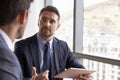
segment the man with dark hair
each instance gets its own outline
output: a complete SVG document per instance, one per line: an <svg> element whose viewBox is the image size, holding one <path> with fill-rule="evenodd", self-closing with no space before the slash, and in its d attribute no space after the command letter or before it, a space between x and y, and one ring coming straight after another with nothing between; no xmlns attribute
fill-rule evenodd
<svg viewBox="0 0 120 80"><path fill-rule="evenodd" d="M31 37L28 38L24 40L18 41L15 46L15 53L17 56L19 60L22 67L23 72L24 76L24 77L29 78L33 77L33 75L35 79L36 77L40 79L40 76L42 76L42 72L46 70L49 70L49 75L48 73L49 80L58 80L54 78L54 74L55 75L71 67L80 68L84 68L76 59L73 54L70 50L66 42L58 39L55 37L54 36L55 31L60 27L60 22L59 24L60 16L59 12L56 7L50 6L46 6L41 10L38 21L39 31L39 32ZM79 78L79 80L90 80L85 77L77 77L75 78ZM31 75L32 72L32 77ZM39 74L39 78L38 76ZM87 77L89 77L88 75Z"/></svg>
<svg viewBox="0 0 120 80"><path fill-rule="evenodd" d="M24 30L27 20L28 16L28 12L30 5L32 1L33 0L0 0L0 80L23 80L22 71L18 60L16 56L13 52L13 48L15 47L12 46L15 39L17 38L21 38L23 36Z"/></svg>

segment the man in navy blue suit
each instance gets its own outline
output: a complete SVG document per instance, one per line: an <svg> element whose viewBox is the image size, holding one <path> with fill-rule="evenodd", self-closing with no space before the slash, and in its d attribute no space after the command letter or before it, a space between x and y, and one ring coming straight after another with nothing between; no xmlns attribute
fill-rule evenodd
<svg viewBox="0 0 120 80"><path fill-rule="evenodd" d="M55 37L54 36L55 31L60 27L60 22L59 24L60 16L59 11L55 8L57 7L49 6L45 6L41 11L39 15L38 24L39 28L39 32L31 37L28 38L17 42L15 46L15 52L21 64L23 72L25 78L29 78L29 79L33 77L34 75L34 78L37 77L39 78L38 75L42 75L42 72L46 71L44 70L45 66L43 65L48 63L46 62L45 64L44 57L44 52L46 43L49 43L50 45L50 57L51 57L49 61L50 61L51 65L49 69L46 70L48 70L50 74L48 74L48 79L51 80L58 80L54 78L53 77L53 76L71 67L80 68L84 68L83 65L80 64L73 55L73 54L70 50L66 42L58 39ZM80 80L84 80L82 79L84 78L78 77ZM34 68L31 67L35 66L34 67ZM85 80L87 80L87 79L83 79ZM32 77L31 75L32 72Z"/></svg>
<svg viewBox="0 0 120 80"><path fill-rule="evenodd" d="M32 0L0 0L0 80L23 80L23 76L21 68L18 60L16 56L13 52L13 48L15 48L11 45L13 45L13 40L14 42L15 38L21 38L23 35L24 30L26 22L27 22L28 14L28 10L30 6L30 2L31 4Z"/></svg>

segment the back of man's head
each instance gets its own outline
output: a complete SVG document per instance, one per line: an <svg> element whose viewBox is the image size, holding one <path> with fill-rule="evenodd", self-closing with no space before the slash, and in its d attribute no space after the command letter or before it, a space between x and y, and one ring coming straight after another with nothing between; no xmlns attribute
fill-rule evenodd
<svg viewBox="0 0 120 80"><path fill-rule="evenodd" d="M0 26L2 26L8 24L10 24L13 20L14 22L14 20L18 14L19 14L23 11L28 10L30 6L30 3L34 0L0 0Z"/></svg>

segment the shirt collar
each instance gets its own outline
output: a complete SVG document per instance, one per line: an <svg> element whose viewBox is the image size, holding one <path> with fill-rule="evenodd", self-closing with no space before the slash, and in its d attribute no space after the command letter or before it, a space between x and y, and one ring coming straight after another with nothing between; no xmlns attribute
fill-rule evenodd
<svg viewBox="0 0 120 80"><path fill-rule="evenodd" d="M39 43L41 48L45 47L44 46L47 42L43 39L40 37L39 32L37 35L38 43ZM49 41L50 47L51 50L52 48L52 46L53 38Z"/></svg>
<svg viewBox="0 0 120 80"><path fill-rule="evenodd" d="M0 32L1 34L8 46L11 51L14 51L14 46L12 42L6 33L1 29L0 28Z"/></svg>

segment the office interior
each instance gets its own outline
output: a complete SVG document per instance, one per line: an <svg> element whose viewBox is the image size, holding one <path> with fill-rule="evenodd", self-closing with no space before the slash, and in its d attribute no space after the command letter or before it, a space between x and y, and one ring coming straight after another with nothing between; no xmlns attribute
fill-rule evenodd
<svg viewBox="0 0 120 80"><path fill-rule="evenodd" d="M56 7L57 7L60 12L61 18L60 23L61 25L57 32L56 32L55 36L67 42L71 50L81 64L82 63L86 68L87 69L94 69L97 71L91 75L93 75L93 80L120 80L120 26L120 0L34 0L34 1L31 6L30 11L29 17L26 29L24 35L22 39L23 39L35 34L37 31L38 33L38 23L37 25L38 17L39 13L41 9L42 8L47 5L52 5Z"/></svg>

